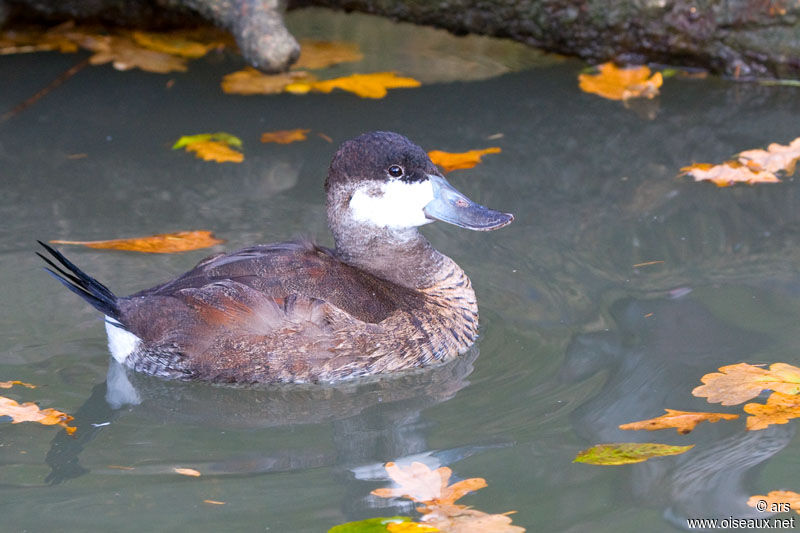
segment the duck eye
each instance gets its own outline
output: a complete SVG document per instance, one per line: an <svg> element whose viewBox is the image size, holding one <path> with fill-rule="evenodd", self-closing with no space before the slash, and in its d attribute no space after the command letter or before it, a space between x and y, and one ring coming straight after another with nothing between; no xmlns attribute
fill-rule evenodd
<svg viewBox="0 0 800 533"><path fill-rule="evenodd" d="M391 177L395 178L399 178L404 175L404 171L402 167L398 165L391 165L388 169L388 173Z"/></svg>

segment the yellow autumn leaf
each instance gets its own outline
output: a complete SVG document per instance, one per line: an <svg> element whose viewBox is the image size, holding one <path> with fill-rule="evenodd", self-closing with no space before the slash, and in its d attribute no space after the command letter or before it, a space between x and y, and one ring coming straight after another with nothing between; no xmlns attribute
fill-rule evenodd
<svg viewBox="0 0 800 533"><path fill-rule="evenodd" d="M594 74L579 74L579 85L581 90L613 100L625 100L644 97L651 99L659 94L659 89L663 83L663 78L660 72L651 75L650 69L646 66L619 68L612 61L597 66L598 73Z"/></svg>
<svg viewBox="0 0 800 533"><path fill-rule="evenodd" d="M245 67L244 69L225 75L221 84L223 91L228 94L240 94L244 95L261 94L277 94L283 92L288 85L298 82L310 83L316 80L314 76L304 71L298 71L276 74L266 74L252 67Z"/></svg>
<svg viewBox="0 0 800 533"><path fill-rule="evenodd" d="M88 61L93 65L99 65L111 62L115 69L124 71L134 68L157 73L166 73L176 71L187 71L186 59L140 46L126 35L99 35L85 34L80 37L81 46L95 52Z"/></svg>
<svg viewBox="0 0 800 533"><path fill-rule="evenodd" d="M346 42L336 42L316 40L300 40L301 53L297 61L292 67L296 69L318 69L327 67L338 63L359 61L364 58L356 43Z"/></svg>
<svg viewBox="0 0 800 533"><path fill-rule="evenodd" d="M386 525L386 530L392 533L431 533L441 531L434 527L415 522L391 522Z"/></svg>
<svg viewBox="0 0 800 533"><path fill-rule="evenodd" d="M746 426L748 430L759 430L764 429L773 424L785 424L791 419L800 417L800 395L794 394L786 394L779 392L773 392L769 397L765 404L753 403L744 404L743 410L750 415L746 420Z"/></svg>
<svg viewBox="0 0 800 533"><path fill-rule="evenodd" d="M148 49L168 54L192 59L203 57L210 50L216 46L216 43L202 43L184 38L179 34L146 32L142 31L134 31L132 34L133 41L137 44Z"/></svg>
<svg viewBox="0 0 800 533"><path fill-rule="evenodd" d="M62 53L70 53L77 52L78 46L68 32L75 24L65 23L44 31L38 30L7 30L0 33L0 55L56 50Z"/></svg>
<svg viewBox="0 0 800 533"><path fill-rule="evenodd" d="M203 502L204 503L210 504L213 505L224 505L227 503L223 501L221 501L208 499L204 499Z"/></svg>
<svg viewBox="0 0 800 533"><path fill-rule="evenodd" d="M172 470L178 474L191 477L200 477L201 473L195 469L187 468L180 468L176 467Z"/></svg>
<svg viewBox="0 0 800 533"><path fill-rule="evenodd" d="M754 495L748 499L747 504L752 507L756 507L761 512L776 513L787 512L793 510L800 515L800 494L792 491L779 490L770 492L766 495Z"/></svg>
<svg viewBox="0 0 800 533"><path fill-rule="evenodd" d="M33 389L37 387L32 384L24 382L17 380L10 381L0 382L0 388L10 388L15 385L19 385L28 388Z"/></svg>
<svg viewBox="0 0 800 533"><path fill-rule="evenodd" d="M766 150L756 149L743 151L738 154L739 161L745 164L749 167L755 170L761 170L773 173L781 171L789 175L794 174L797 161L800 159L800 136L792 141L787 145L781 145L777 143L773 143L768 146Z"/></svg>
<svg viewBox="0 0 800 533"><path fill-rule="evenodd" d="M446 152L438 150L432 150L427 153L433 163L441 167L446 173L458 169L463 169L472 168L481 162L483 155L499 153L502 151L500 147L488 147L490 148L457 153Z"/></svg>
<svg viewBox="0 0 800 533"><path fill-rule="evenodd" d="M367 74L358 74L321 81L314 82L310 84L311 89L318 92L329 93L336 88L350 92L365 98L383 98L387 93L387 89L394 88L404 88L419 87L421 82L409 77L401 77L392 72L379 72Z"/></svg>
<svg viewBox="0 0 800 533"><path fill-rule="evenodd" d="M708 402L726 405L734 405L744 402L757 396L764 390L770 390L788 394L800 394L800 368L783 363L774 363L768 369L744 363L720 367L718 372L706 374L701 379L703 385L697 387L691 392L694 396L705 397Z"/></svg>
<svg viewBox="0 0 800 533"><path fill-rule="evenodd" d="M219 141L201 141L186 146L186 151L194 152L198 158L208 161L214 161L219 163L226 162L233 162L238 163L244 161L244 154L232 148L226 143Z"/></svg>
<svg viewBox="0 0 800 533"><path fill-rule="evenodd" d="M34 402L28 402L21 404L12 399L0 396L0 416L9 416L14 424L28 421L33 422L37 422L44 425L58 425L64 428L68 434L74 433L77 428L69 426L69 422L75 418L60 411L50 408L40 409Z"/></svg>
<svg viewBox="0 0 800 533"><path fill-rule="evenodd" d="M644 420L620 425L618 429L627 430L646 430L651 431L670 428L675 428L678 433L683 434L687 434L693 430L697 424L703 421L707 421L713 423L722 420L730 420L737 419L739 415L722 413L698 412L691 412L669 409L665 409L666 414L660 416L652 419Z"/></svg>
<svg viewBox="0 0 800 533"><path fill-rule="evenodd" d="M308 129L299 129L285 130L277 130L275 131L262 133L260 140L263 143L269 143L288 144L294 142L307 140L307 134L312 130Z"/></svg>
<svg viewBox="0 0 800 533"><path fill-rule="evenodd" d="M580 452L573 461L597 465L621 465L642 462L654 457L682 454L691 449L694 445L682 446L675 446L656 443L616 443L600 444Z"/></svg>
<svg viewBox="0 0 800 533"><path fill-rule="evenodd" d="M681 173L693 177L695 181L711 181L719 187L725 187L730 186L736 183L743 183L752 185L759 183L777 183L781 181L771 171L760 169L754 169L750 166L737 161L728 161L718 165L713 165L706 163L698 163L685 167L681 168Z"/></svg>
<svg viewBox="0 0 800 533"><path fill-rule="evenodd" d="M225 241L215 238L212 232L205 230L197 230L155 235L144 237L125 239L118 239L99 241L83 241L51 240L50 243L57 244L80 245L98 249L109 249L153 253L171 253L194 250L209 247Z"/></svg>
<svg viewBox="0 0 800 533"><path fill-rule="evenodd" d="M390 461L385 466L387 473L400 486L396 488L382 488L373 490L372 494L383 498L398 497L405 497L414 501L430 505L451 504L469 492L477 490L486 486L485 480L481 478L470 478L448 486L448 482L452 472L447 466L432 470L422 463L414 462L409 467L402 467Z"/></svg>

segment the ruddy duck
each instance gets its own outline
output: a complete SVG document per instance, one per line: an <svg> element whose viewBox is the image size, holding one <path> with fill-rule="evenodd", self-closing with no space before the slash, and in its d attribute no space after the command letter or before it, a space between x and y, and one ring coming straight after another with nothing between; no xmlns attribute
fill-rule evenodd
<svg viewBox="0 0 800 533"><path fill-rule="evenodd" d="M234 383L327 382L406 369L450 360L469 349L478 335L478 309L469 278L456 263L436 250L416 229L437 219L472 230L489 231L508 225L514 216L477 205L451 186L421 148L397 133L371 132L343 143L333 158L325 184L328 222L336 243L332 250L303 241L254 246L206 258L190 271L173 280L127 297L116 297L106 286L84 273L58 251L40 242L61 266L38 253L53 269L47 269L55 278L104 314L109 347L114 359L134 370L166 378Z"/></svg>

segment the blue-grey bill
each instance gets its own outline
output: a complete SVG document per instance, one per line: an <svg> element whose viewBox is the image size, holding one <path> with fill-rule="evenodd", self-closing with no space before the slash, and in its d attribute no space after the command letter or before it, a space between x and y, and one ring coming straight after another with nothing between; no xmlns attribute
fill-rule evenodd
<svg viewBox="0 0 800 533"><path fill-rule="evenodd" d="M429 174L428 176L433 186L434 199L425 206L423 210L428 218L446 222L461 227L478 231L489 231L501 228L511 223L515 217L511 214L496 211L475 203L456 189L444 178L440 176Z"/></svg>

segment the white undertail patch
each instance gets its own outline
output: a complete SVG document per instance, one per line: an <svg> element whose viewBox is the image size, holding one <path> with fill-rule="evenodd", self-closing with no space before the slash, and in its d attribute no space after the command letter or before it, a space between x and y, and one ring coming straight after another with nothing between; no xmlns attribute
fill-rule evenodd
<svg viewBox="0 0 800 533"><path fill-rule="evenodd" d="M108 346L111 353L115 360L124 365L126 359L136 350L141 340L139 337L121 327L119 322L111 317L105 316L105 326L108 338Z"/></svg>
<svg viewBox="0 0 800 533"><path fill-rule="evenodd" d="M351 199L349 205L354 221L370 223L375 226L396 229L410 228L423 225L434 221L425 216L424 207L434 199L433 185L430 180L426 180L408 183L398 180L377 184L370 184L356 190Z"/></svg>

